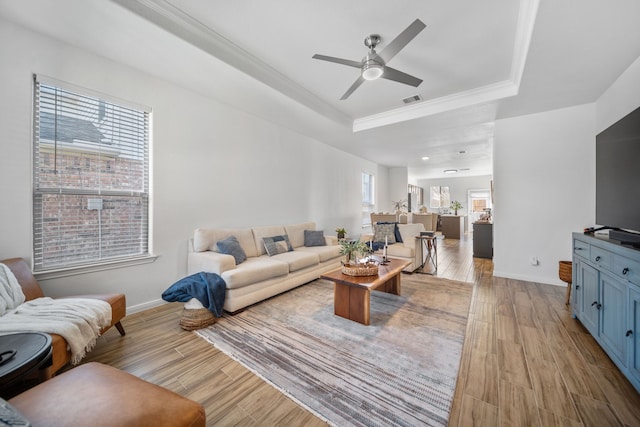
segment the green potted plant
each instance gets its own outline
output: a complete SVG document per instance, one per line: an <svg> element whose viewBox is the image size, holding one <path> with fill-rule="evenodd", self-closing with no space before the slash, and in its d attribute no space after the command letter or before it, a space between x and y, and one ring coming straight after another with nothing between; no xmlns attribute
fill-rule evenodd
<svg viewBox="0 0 640 427"><path fill-rule="evenodd" d="M345 259L344 264L349 265L351 261L356 261L357 256L358 254L362 255L369 252L369 246L365 243L359 240L341 240L339 246L340 244L340 254L345 255Z"/></svg>
<svg viewBox="0 0 640 427"><path fill-rule="evenodd" d="M463 208L462 204L459 201L455 200L453 202L452 200L450 207L454 210L454 214L457 215L458 215L458 210Z"/></svg>
<svg viewBox="0 0 640 427"><path fill-rule="evenodd" d="M345 228L339 227L335 229L335 230L337 234L337 238L340 239L344 239L347 231L346 230Z"/></svg>

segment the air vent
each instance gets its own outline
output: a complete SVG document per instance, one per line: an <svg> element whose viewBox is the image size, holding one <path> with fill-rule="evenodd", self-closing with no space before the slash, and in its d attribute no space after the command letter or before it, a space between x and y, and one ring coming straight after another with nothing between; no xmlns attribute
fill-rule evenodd
<svg viewBox="0 0 640 427"><path fill-rule="evenodd" d="M406 98L405 98L402 100L404 104L408 104L422 100L422 97L419 95L414 95L414 96Z"/></svg>

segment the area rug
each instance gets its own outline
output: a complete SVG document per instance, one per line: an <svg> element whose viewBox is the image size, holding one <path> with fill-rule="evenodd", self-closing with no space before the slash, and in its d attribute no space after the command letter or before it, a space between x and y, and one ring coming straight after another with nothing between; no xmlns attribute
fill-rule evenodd
<svg viewBox="0 0 640 427"><path fill-rule="evenodd" d="M443 426L447 424L459 367L473 284L445 280L424 275L403 275L401 296L373 291L371 299L371 324L367 326L333 315L333 282L317 280L253 306L233 316L226 315L215 324L196 332L202 337L329 424L337 426Z"/></svg>

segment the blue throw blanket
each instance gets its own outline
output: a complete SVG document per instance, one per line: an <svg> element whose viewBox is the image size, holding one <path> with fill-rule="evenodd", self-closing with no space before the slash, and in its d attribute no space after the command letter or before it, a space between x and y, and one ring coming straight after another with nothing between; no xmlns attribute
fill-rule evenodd
<svg viewBox="0 0 640 427"><path fill-rule="evenodd" d="M218 317L222 318L226 287L226 283L218 274L205 272L200 272L184 278L176 282L163 292L162 299L169 302L187 302L192 298L198 299L204 307L208 309Z"/></svg>

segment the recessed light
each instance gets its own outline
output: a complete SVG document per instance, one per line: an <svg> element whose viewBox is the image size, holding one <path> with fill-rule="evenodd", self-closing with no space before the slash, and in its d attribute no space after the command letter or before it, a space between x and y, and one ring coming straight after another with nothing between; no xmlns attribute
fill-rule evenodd
<svg viewBox="0 0 640 427"><path fill-rule="evenodd" d="M422 160L429 160L429 157L428 156L424 156L423 158L422 156Z"/></svg>
<svg viewBox="0 0 640 427"><path fill-rule="evenodd" d="M453 173L457 173L459 171L456 169L446 169L448 170L444 170L443 172L449 174Z"/></svg>

